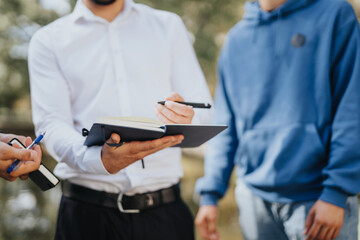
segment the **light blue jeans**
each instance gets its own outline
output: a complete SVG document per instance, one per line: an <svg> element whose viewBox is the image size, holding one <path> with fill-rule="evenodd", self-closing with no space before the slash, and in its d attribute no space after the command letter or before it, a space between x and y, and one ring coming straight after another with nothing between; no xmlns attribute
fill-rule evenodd
<svg viewBox="0 0 360 240"><path fill-rule="evenodd" d="M303 232L305 228L305 222L309 211L315 202L316 201L307 201L303 202L286 204L267 202L252 193L241 180L238 180L235 192L237 204L239 208L239 218L242 232L245 240L304 240L305 236ZM342 228L336 240L358 240L358 202L357 195L353 197L349 197L346 204L345 215Z"/></svg>

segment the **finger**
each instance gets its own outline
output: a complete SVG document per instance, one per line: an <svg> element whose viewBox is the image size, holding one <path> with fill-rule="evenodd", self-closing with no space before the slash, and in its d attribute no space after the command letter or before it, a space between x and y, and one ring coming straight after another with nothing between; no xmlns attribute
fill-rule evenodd
<svg viewBox="0 0 360 240"><path fill-rule="evenodd" d="M16 135L15 137L26 146L25 142L26 144L26 140L28 137Z"/></svg>
<svg viewBox="0 0 360 240"><path fill-rule="evenodd" d="M159 120L163 123L170 124L175 124L175 122L169 119L160 112L157 108L156 106L155 109L155 114Z"/></svg>
<svg viewBox="0 0 360 240"><path fill-rule="evenodd" d="M326 235L327 235L330 229L330 228L326 226L322 226L319 231L316 237L321 240L324 240Z"/></svg>
<svg viewBox="0 0 360 240"><path fill-rule="evenodd" d="M27 175L22 175L18 177L22 180L27 180L28 179L28 175L26 174Z"/></svg>
<svg viewBox="0 0 360 240"><path fill-rule="evenodd" d="M333 234L332 239L336 239L338 236L341 229L342 228L336 228Z"/></svg>
<svg viewBox="0 0 360 240"><path fill-rule="evenodd" d="M30 137L26 137L25 141L22 143L27 147L32 143L32 139Z"/></svg>
<svg viewBox="0 0 360 240"><path fill-rule="evenodd" d="M14 147L8 146L4 146L4 148L2 148L2 158L5 159L17 159L25 161L31 160L31 151L29 150L23 149L19 149Z"/></svg>
<svg viewBox="0 0 360 240"><path fill-rule="evenodd" d="M34 161L26 161L18 164L22 164L19 167L19 168L14 171L13 170L10 174L10 176L17 178L15 177L20 177L20 179L22 175L26 175L31 172L38 170L40 166L40 161L36 162Z"/></svg>
<svg viewBox="0 0 360 240"><path fill-rule="evenodd" d="M6 143L7 143L13 139L13 138L17 138L20 142L24 143L26 138L27 137L11 134L1 134L0 137L1 138L0 141Z"/></svg>
<svg viewBox="0 0 360 240"><path fill-rule="evenodd" d="M1 147L0 156L0 160L4 160L9 159L8 156L9 155L8 152L11 151L12 151L12 147L6 143L2 142L0 142L0 149Z"/></svg>
<svg viewBox="0 0 360 240"><path fill-rule="evenodd" d="M215 240L219 239L219 234L217 230L216 222L216 218L207 218L208 235L208 239Z"/></svg>
<svg viewBox="0 0 360 240"><path fill-rule="evenodd" d="M171 101L167 101L166 100L165 105L157 104L155 105L158 110L158 111L167 116L169 115L167 114L175 114L179 116L186 117L191 117L195 114L194 113L193 107L175 102Z"/></svg>
<svg viewBox="0 0 360 240"><path fill-rule="evenodd" d="M171 94L171 95L167 97L166 98L167 101L179 101L183 102L184 100L178 93L174 92L172 93Z"/></svg>
<svg viewBox="0 0 360 240"><path fill-rule="evenodd" d="M171 137L171 138L166 139L162 139L154 140L148 144L143 146L137 146L138 157L137 158L141 159L149 155L164 149L178 144L182 142L183 138L183 136L181 135L176 136L178 137L172 136ZM166 138L168 137L163 137ZM162 141L157 141L160 140Z"/></svg>
<svg viewBox="0 0 360 240"><path fill-rule="evenodd" d="M312 210L310 210L310 211L307 218L305 223L305 227L304 234L307 235L311 226L312 226L314 219L315 216L315 212Z"/></svg>
<svg viewBox="0 0 360 240"><path fill-rule="evenodd" d="M207 219L208 223L208 228L209 238L212 240L217 240L219 238L219 234L217 228L217 215L209 215Z"/></svg>
<svg viewBox="0 0 360 240"><path fill-rule="evenodd" d="M186 117L193 117L194 113L193 107L186 105L178 103L171 101L166 101L165 104L166 108L170 109L171 110L179 115Z"/></svg>
<svg viewBox="0 0 360 240"><path fill-rule="evenodd" d="M216 224L215 219L210 219L209 217L208 222L208 229L210 233L215 233L216 231Z"/></svg>
<svg viewBox="0 0 360 240"><path fill-rule="evenodd" d="M157 109L160 114L164 116L164 117L170 121L174 122L175 123L188 122L188 118L183 116L184 115L179 115L179 114L160 104L157 104L155 108ZM184 107L186 107L185 105Z"/></svg>
<svg viewBox="0 0 360 240"><path fill-rule="evenodd" d="M21 149L14 149L14 154L14 158L24 161L28 161L32 160L32 152L31 150Z"/></svg>
<svg viewBox="0 0 360 240"><path fill-rule="evenodd" d="M336 230L336 228L329 228L328 232L327 233L324 237L324 240L330 240L336 238L334 237L333 237Z"/></svg>
<svg viewBox="0 0 360 240"><path fill-rule="evenodd" d="M34 162L39 162L39 164L40 164L42 157L42 153L41 148L38 144L37 147L36 145L32 151L31 150L32 157L31 155L32 160L36 161Z"/></svg>
<svg viewBox="0 0 360 240"><path fill-rule="evenodd" d="M220 235L218 232L211 235L211 240L219 240L220 239Z"/></svg>
<svg viewBox="0 0 360 240"><path fill-rule="evenodd" d="M18 178L16 177L8 176L3 178L6 179L8 181L12 182L16 180Z"/></svg>
<svg viewBox="0 0 360 240"><path fill-rule="evenodd" d="M1 161L1 165L0 176L6 180L9 181L15 181L18 176L14 176L13 172L12 171L9 175L9 173L7 173L7 170L13 162L13 160L7 160L5 161ZM6 162L5 163L5 164L2 163Z"/></svg>
<svg viewBox="0 0 360 240"><path fill-rule="evenodd" d="M10 176L7 172L7 170L13 162L13 160L8 160L1 158L1 156L0 157L0 177L6 179L7 181L9 176L10 178ZM0 150L0 155L1 155L1 151Z"/></svg>
<svg viewBox="0 0 360 240"><path fill-rule="evenodd" d="M194 222L196 226L200 226L203 222L203 216L202 218L203 215L198 212L195 218Z"/></svg>
<svg viewBox="0 0 360 240"><path fill-rule="evenodd" d="M156 143L154 148L152 148L147 151L145 151L145 154L148 155L156 152L169 147L179 144L183 141L184 137L181 135L179 135L175 137L172 136L172 137L165 141L160 143Z"/></svg>
<svg viewBox="0 0 360 240"><path fill-rule="evenodd" d="M133 148L131 152L136 153L142 152L149 151L153 149L156 149L164 145L169 143L176 142L183 139L183 136L181 135L176 135L174 136L168 136L160 138L155 140L143 141L136 141L130 142L127 144L123 146L125 146L129 148Z"/></svg>
<svg viewBox="0 0 360 240"><path fill-rule="evenodd" d="M206 219L203 219L202 223L200 224L198 228L201 236L203 236L201 237L207 240L211 240L211 234L208 229L208 221L207 223Z"/></svg>
<svg viewBox="0 0 360 240"><path fill-rule="evenodd" d="M316 239L317 236L319 232L321 226L314 221L307 235L306 240L312 240Z"/></svg>
<svg viewBox="0 0 360 240"><path fill-rule="evenodd" d="M207 231L205 219L203 214L198 213L195 220L195 224L197 227L200 233L200 234L203 238L207 235Z"/></svg>
<svg viewBox="0 0 360 240"><path fill-rule="evenodd" d="M36 147L32 150L27 150L25 151L30 151L31 155L31 157L29 161L22 161L18 164L21 164L18 169L14 170L9 174L13 177L19 177L23 180L27 179L27 176L21 177L23 175L27 175L27 174L36 170L39 169L41 163L41 159L42 155L40 146L34 146Z"/></svg>

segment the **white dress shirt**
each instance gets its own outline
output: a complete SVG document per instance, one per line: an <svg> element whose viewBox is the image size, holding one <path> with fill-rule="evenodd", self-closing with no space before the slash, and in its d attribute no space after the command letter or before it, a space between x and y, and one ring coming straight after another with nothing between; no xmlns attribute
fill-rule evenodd
<svg viewBox="0 0 360 240"><path fill-rule="evenodd" d="M135 4L130 0L126 0L124 9L111 23L95 15L79 0L72 14L61 18L37 31L31 41L29 51L29 66L31 85L33 120L37 135L41 131L47 131L43 141L48 152L59 162L54 173L63 179L95 189L110 192L125 192L129 194L140 193L170 186L178 181L183 175L181 164L181 150L177 148L169 148L146 157L144 170L140 160L115 174L108 174L101 161L101 146L87 147L83 145L85 139L81 134L82 128L90 129L92 125L98 118L106 116L138 116L155 118L154 106L157 101L163 100L173 92L177 92L187 101L211 102L211 98L203 75L193 50L185 27L180 17L172 13L153 9L141 4ZM210 115L209 110L195 109L194 123L209 123Z"/></svg>

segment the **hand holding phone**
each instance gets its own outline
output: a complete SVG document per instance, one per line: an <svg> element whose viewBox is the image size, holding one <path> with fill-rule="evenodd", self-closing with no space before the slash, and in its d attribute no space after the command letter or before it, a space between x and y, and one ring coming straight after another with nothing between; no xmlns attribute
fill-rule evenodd
<svg viewBox="0 0 360 240"><path fill-rule="evenodd" d="M7 169L7 173L9 174L13 171L16 171L20 166L23 162L22 160L16 159L11 166ZM31 149L36 145L40 143L40 142L43 138L46 132L43 132L25 149ZM9 146L10 144L12 145L16 143L18 145L22 148L26 148L25 147L18 139L14 138L9 142Z"/></svg>
<svg viewBox="0 0 360 240"><path fill-rule="evenodd" d="M34 171L39 168L41 160L41 151L40 147L37 147L33 150L24 150L24 146L20 140L16 139L12 139L9 144L0 141L0 177L6 180L10 181L14 181L18 176L23 180L26 178L28 173ZM12 164L14 163L15 159L19 159L24 160L25 164L19 170L15 172L7 173L7 171ZM28 145L31 143L31 138L29 137L25 140ZM14 146L8 146L12 144Z"/></svg>
<svg viewBox="0 0 360 240"><path fill-rule="evenodd" d="M56 186L60 181L44 164L40 163L40 166L37 168L32 170L29 174L29 178L36 184L44 191L45 191ZM26 149L26 148L18 139L14 138L9 143L9 145L20 148L25 149ZM21 161L17 159L16 159L10 167L14 165L15 166L12 171L13 172L20 167L21 163L25 163L26 165L26 161ZM40 142L41 138L39 138L39 137L33 141L27 148L27 149L28 149L34 146ZM15 161L19 161L19 163L15 164ZM44 136L44 133L39 136Z"/></svg>

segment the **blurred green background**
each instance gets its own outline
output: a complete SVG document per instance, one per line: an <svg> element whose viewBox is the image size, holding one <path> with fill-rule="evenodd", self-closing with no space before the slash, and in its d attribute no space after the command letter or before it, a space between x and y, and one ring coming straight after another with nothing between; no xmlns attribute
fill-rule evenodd
<svg viewBox="0 0 360 240"><path fill-rule="evenodd" d="M33 136L33 126L31 120L31 111L28 72L27 67L27 51L30 38L36 30L61 16L69 14L75 4L76 0L0 0L0 129L5 132ZM181 16L190 33L201 66L207 79L210 90L213 94L216 84L216 61L227 32L236 22L240 20L243 13L244 0L135 0L135 2L143 3L156 8L174 12ZM61 194L59 186L46 192L42 192L39 188L30 181L17 180L11 183L0 179L0 240L10 240L31 239L44 240L53 239L58 205ZM197 202L193 196L194 185L197 178L203 175L203 155L204 147L196 149L184 151L183 163L185 176L182 181L182 193L185 200L195 215L198 208ZM233 193L234 185L234 177L232 177L230 188L226 196L220 203L221 210L219 222L221 238L226 240L241 239L240 230L237 219L238 215ZM43 161L51 170L57 163L45 153ZM360 0L352 0L351 2L359 18L360 16ZM197 234L197 239L201 238Z"/></svg>

